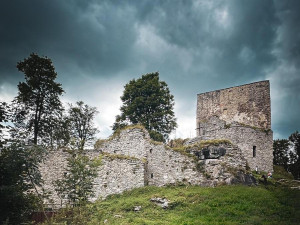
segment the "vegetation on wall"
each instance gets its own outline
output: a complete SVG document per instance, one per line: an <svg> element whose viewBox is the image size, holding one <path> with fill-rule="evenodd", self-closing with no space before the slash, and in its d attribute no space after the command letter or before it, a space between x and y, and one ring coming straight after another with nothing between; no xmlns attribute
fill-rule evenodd
<svg viewBox="0 0 300 225"><path fill-rule="evenodd" d="M232 145L232 142L230 140L224 139L215 139L211 140L201 140L201 141L191 145L184 145L180 147L174 148L172 148L173 150L183 152L200 151L206 147L211 146L217 146L221 144L227 144Z"/></svg>
<svg viewBox="0 0 300 225"><path fill-rule="evenodd" d="M94 196L93 187L93 182L97 175L97 169L99 165L100 167L101 162L101 158L93 160L89 160L88 156L83 155L81 151L75 151L70 154L70 156L67 160L68 162L66 171L63 176L63 179L60 179L55 182L56 190L59 196L63 199L67 199L69 203L73 206L86 204L89 198Z"/></svg>

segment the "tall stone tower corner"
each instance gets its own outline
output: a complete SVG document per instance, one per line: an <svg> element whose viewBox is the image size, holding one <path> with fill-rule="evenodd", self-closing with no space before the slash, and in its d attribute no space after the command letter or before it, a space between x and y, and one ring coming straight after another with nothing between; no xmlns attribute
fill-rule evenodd
<svg viewBox="0 0 300 225"><path fill-rule="evenodd" d="M228 139L238 146L242 150L243 154L246 159L251 170L257 169L263 171L273 171L273 133L271 129L271 112L270 89L270 82L266 80L248 84L202 93L197 95L196 130L197 138L201 140L222 139Z"/></svg>

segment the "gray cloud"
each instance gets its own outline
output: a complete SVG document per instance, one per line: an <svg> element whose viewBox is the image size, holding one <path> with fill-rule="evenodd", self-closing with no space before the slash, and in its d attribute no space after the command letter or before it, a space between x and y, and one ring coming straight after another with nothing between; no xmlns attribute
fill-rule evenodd
<svg viewBox="0 0 300 225"><path fill-rule="evenodd" d="M295 130L299 129L300 121L298 114L300 110L298 90L300 86L299 64L300 60L300 28L297 23L300 19L300 4L296 1L201 1L125 1L61 1L57 0L49 1L20 1L1 1L0 16L0 86L7 85L16 86L17 82L23 79L16 69L16 63L33 52L50 57L53 61L58 73L58 78L67 92L65 99L72 101L80 99L99 104L101 113L101 101L108 108L106 97L116 98L115 93L120 93L119 89L131 79L152 71L159 71L162 79L168 83L177 103L176 112L180 122L177 134L188 136L193 132L196 94L207 91L270 78L272 91L273 127L277 137L285 137ZM7 96L6 90L11 88L0 88L0 96ZM102 120L99 126L105 126L104 130L109 130L109 125ZM106 115L101 115L108 121L113 121ZM113 99L114 105L120 100ZM113 106L113 113L118 113ZM113 89L114 93L106 93Z"/></svg>

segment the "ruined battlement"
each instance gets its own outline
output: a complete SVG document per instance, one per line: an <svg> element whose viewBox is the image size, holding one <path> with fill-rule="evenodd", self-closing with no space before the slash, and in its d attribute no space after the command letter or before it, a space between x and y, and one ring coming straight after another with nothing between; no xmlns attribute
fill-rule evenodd
<svg viewBox="0 0 300 225"><path fill-rule="evenodd" d="M211 116L216 116L227 123L238 122L242 124L265 129L271 129L271 115L270 92L270 85L268 80L233 87L202 93L197 95L197 112L196 116L197 130L197 136L201 136L200 126L201 128L201 123L205 123Z"/></svg>

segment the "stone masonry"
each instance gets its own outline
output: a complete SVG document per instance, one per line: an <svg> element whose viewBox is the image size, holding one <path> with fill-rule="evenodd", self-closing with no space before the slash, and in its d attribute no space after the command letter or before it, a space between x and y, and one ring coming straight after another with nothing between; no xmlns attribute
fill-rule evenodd
<svg viewBox="0 0 300 225"><path fill-rule="evenodd" d="M256 169L264 171L273 171L273 133L271 129L270 85L268 80L253 83L230 88L208 92L202 94L198 94L197 101L197 116L196 120L197 126L197 137L192 142L203 140L220 139L220 138L230 140L240 148L251 169L254 170Z"/></svg>
<svg viewBox="0 0 300 225"><path fill-rule="evenodd" d="M271 116L270 93L270 86L269 81L261 81L253 83L219 90L198 94L197 99L197 128L199 128L199 124L204 122L212 116L216 116L228 123L237 122L251 126L266 129L271 129ZM198 129L197 136L200 136L200 130Z"/></svg>
<svg viewBox="0 0 300 225"><path fill-rule="evenodd" d="M99 148L94 150L85 152L90 158L101 157L102 159L100 167L98 169L98 175L94 182L95 197L90 200L94 201L99 198L103 198L111 194L122 193L123 191L147 185L164 186L162 185L183 183L188 184L206 186L214 186L221 183L245 182L246 159L243 156L241 149L237 146L232 144L228 141L208 142L204 141L200 142L201 145L192 145L187 148L179 149L172 149L162 143L155 142L151 140L148 133L145 129L138 127L132 127L121 131L117 134L107 140L103 141ZM63 151L54 151L49 154L48 160L39 166L44 180L44 184L43 188L50 193L49 198L44 201L52 206L48 207L60 207L66 204L68 200L61 198L55 192L54 181L62 177L66 170L68 153ZM242 174L237 180L236 176L236 171ZM202 153L205 148L206 154Z"/></svg>

